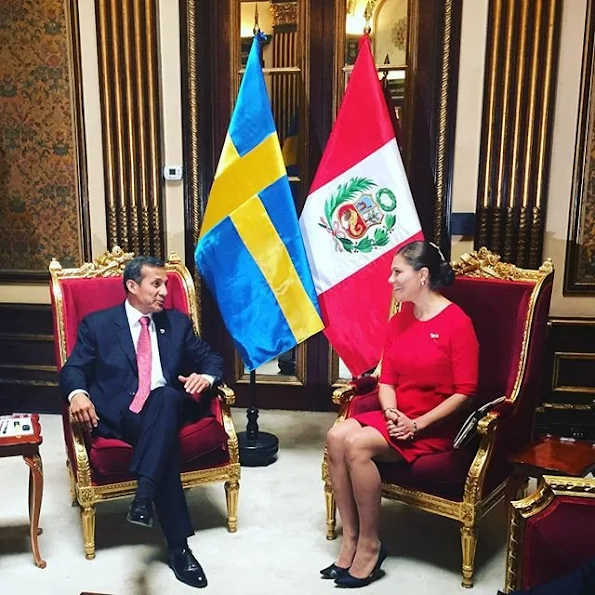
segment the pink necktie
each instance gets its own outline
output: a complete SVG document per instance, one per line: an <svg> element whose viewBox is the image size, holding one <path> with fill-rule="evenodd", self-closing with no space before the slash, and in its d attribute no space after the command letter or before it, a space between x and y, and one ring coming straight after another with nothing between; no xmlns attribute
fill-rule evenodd
<svg viewBox="0 0 595 595"><path fill-rule="evenodd" d="M149 329L150 317L144 316L140 318L141 330L138 341L136 354L137 358L138 376L139 380L138 385L138 389L129 407L132 412L139 413L142 409L150 393L151 381L151 375L152 353Z"/></svg>

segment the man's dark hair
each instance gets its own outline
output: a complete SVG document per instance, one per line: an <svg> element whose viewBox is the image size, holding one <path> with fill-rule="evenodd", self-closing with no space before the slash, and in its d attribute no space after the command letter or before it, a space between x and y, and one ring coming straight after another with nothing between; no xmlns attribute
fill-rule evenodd
<svg viewBox="0 0 595 595"><path fill-rule="evenodd" d="M156 257L143 255L139 255L128 262L123 272L123 282L126 293L128 293L127 282L128 280L132 280L139 284L142 282L143 276L142 268L145 266L153 268L164 268L165 264L163 260Z"/></svg>

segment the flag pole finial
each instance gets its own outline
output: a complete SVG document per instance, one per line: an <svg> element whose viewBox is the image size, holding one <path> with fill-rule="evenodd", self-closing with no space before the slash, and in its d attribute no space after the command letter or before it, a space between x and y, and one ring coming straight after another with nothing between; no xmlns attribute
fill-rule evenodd
<svg viewBox="0 0 595 595"><path fill-rule="evenodd" d="M364 36L369 36L371 32L371 28L370 23L372 17L373 11L373 2L368 1L365 8L364 13L365 24L363 30Z"/></svg>
<svg viewBox="0 0 595 595"><path fill-rule="evenodd" d="M253 32L254 35L258 35L260 32L259 22L258 3L255 3L254 23Z"/></svg>
<svg viewBox="0 0 595 595"><path fill-rule="evenodd" d="M385 88L388 83L388 68L385 68L383 73L382 80L383 84ZM389 65L390 63L390 58L388 53L387 53L384 60L383 64L385 65Z"/></svg>

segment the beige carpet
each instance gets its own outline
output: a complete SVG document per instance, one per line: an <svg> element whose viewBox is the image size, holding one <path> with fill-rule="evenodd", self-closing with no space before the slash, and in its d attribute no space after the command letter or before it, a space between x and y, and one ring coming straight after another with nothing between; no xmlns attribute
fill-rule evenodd
<svg viewBox="0 0 595 595"><path fill-rule="evenodd" d="M336 591L333 582L320 580L318 570L334 560L339 543L325 540L324 505L320 468L323 439L334 418L333 414L263 411L260 418L260 429L275 433L281 441L279 460L268 468L244 468L240 488L238 533L229 535L225 528L225 501L222 483L190 491L188 497L197 534L189 541L209 578L209 586L203 592L213 595L268 595L327 594ZM197 591L179 583L166 565L159 532L129 525L125 520L128 500L105 503L97 508L97 558L91 562L84 559L78 509L70 507L60 417L42 415L45 490L40 523L45 532L39 538L40 552L48 564L46 570L35 568L30 551L26 502L28 470L20 458L0 459L0 595L78 595L83 591L121 595L178 595ZM365 591L374 595L436 595L464 593L475 595L493 595L503 586L505 567L505 508L499 507L482 523L477 556L476 585L471 592L460 587L460 543L457 523L392 503L384 503L381 534L391 552L383 567L386 576ZM245 429L244 411L234 411L237 430Z"/></svg>

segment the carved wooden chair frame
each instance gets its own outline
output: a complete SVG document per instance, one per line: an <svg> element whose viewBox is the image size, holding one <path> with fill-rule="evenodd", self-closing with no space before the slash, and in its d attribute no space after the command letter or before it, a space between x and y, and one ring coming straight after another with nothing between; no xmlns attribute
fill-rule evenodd
<svg viewBox="0 0 595 595"><path fill-rule="evenodd" d="M72 505L80 507L85 553L88 559L95 558L95 508L97 503L131 495L136 491L136 480L118 482L102 485L93 485L90 464L82 427L70 417L70 430L77 470L73 470L66 450ZM227 528L230 533L236 532L240 471L238 442L229 407L235 402L235 394L228 386L220 385L218 391L224 428L228 436L227 447L229 455L229 463L222 466L180 473L184 490L204 484L224 481L227 510ZM117 246L110 252L106 252L92 263L84 263L80 268L64 269L55 258L50 264L51 289L55 303L57 334L56 339L59 343L59 364L63 365L67 358L67 352L63 297L60 279L111 277L121 275L126 264L135 256ZM165 264L166 271L179 276L187 294L189 313L195 332L200 333L200 314L198 309L195 286L191 275L177 254L172 252Z"/></svg>
<svg viewBox="0 0 595 595"><path fill-rule="evenodd" d="M537 515L550 506L556 496L571 496L579 498L595 499L595 479L580 478L564 476L551 476L545 475L540 478L536 491L525 498L510 503L511 509L509 518L508 541L506 563L505 593L521 589L521 570L523 559L523 536L527 519Z"/></svg>
<svg viewBox="0 0 595 595"><path fill-rule="evenodd" d="M477 537L476 526L480 519L487 515L504 497L511 499L516 496L519 486L508 481L503 482L483 500L482 495L484 481L494 446L499 414L491 411L479 421L477 430L480 436L480 443L468 472L461 501L454 501L419 490L408 489L391 483L382 483L382 497L407 504L419 509L455 520L461 524L462 566L462 586L468 588L473 586L474 563ZM554 267L550 259L546 260L538 270L525 269L500 261L500 256L483 247L476 251L462 255L459 262L453 264L454 274L474 277L529 282L535 283L530 297L520 356L520 363L512 392L507 398L507 402L514 403L519 393L528 355L530 339L529 334L537 302L546 279L553 274ZM327 540L336 538L336 505L327 465L327 449L325 445L322 467L326 508ZM356 394L355 384L348 384L333 391L332 402L340 407L335 425L345 419L350 401ZM396 311L398 304L393 304L392 311ZM379 376L380 364L374 374Z"/></svg>

